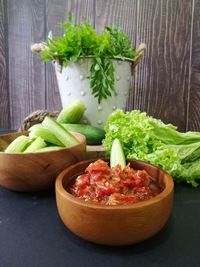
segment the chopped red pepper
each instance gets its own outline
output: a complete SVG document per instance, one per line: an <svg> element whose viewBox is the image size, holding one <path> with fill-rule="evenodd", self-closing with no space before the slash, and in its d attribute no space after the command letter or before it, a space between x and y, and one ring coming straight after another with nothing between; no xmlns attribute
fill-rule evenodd
<svg viewBox="0 0 200 267"><path fill-rule="evenodd" d="M162 190L156 181L144 170L135 170L128 165L122 170L120 164L113 168L109 167L107 162L102 160L98 160L95 162L90 164L86 169L86 173L82 174L78 176L75 182L70 189L70 192L75 196L83 199L86 201L90 201L96 203L110 205L118 205L134 203L148 199L152 198L161 192Z"/></svg>

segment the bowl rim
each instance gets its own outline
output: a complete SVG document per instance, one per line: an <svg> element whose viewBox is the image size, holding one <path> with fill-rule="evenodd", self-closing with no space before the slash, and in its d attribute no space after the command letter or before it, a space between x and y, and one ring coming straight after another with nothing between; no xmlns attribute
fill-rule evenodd
<svg viewBox="0 0 200 267"><path fill-rule="evenodd" d="M98 159L90 159L88 160L84 160L70 166L62 171L57 177L55 182L56 200L57 198L57 194L59 194L64 198L68 200L74 204L79 206L86 207L93 209L106 210L123 210L138 209L142 207L145 207L150 206L159 202L164 199L174 191L174 182L172 176L160 168L152 164L139 160L127 160L129 161L133 161L146 164L152 166L157 169L164 173L164 181L165 187L163 191L161 193L150 199L136 203L124 205L113 205L97 204L89 202L87 202L74 196L68 192L67 191L63 186L63 180L66 174L73 169L84 163L90 163L97 160Z"/></svg>
<svg viewBox="0 0 200 267"><path fill-rule="evenodd" d="M26 156L24 155L35 155L51 153L60 153L58 152L63 151L80 146L80 144L85 144L86 146L86 137L82 134L78 132L70 131L71 133L75 134L80 142L81 143L79 143L75 145L71 145L67 147L59 147L59 149L57 150L44 151L34 152L8 152L0 151L0 155L9 155L9 156L13 155L17 156L16 155ZM27 135L29 131L23 131L19 132L15 131L16 132L12 132L5 134L0 135L0 139L1 137L5 137L11 135L16 135L16 137L19 133L19 137L21 135Z"/></svg>

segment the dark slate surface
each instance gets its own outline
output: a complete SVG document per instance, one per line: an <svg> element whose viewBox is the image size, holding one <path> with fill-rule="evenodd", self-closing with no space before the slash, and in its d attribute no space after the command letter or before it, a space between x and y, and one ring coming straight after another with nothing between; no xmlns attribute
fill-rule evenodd
<svg viewBox="0 0 200 267"><path fill-rule="evenodd" d="M152 238L142 243L123 247L109 247L92 244L77 237L66 228L61 221L57 212L55 200L54 190L46 192L34 193L16 193L0 187L0 267L41 267L46 266L50 267L59 266L117 266L171 266L200 266L200 252L199 248L200 240L200 194L199 189L195 189L184 185L176 185L175 191L174 208L170 220L164 229L158 234Z"/></svg>

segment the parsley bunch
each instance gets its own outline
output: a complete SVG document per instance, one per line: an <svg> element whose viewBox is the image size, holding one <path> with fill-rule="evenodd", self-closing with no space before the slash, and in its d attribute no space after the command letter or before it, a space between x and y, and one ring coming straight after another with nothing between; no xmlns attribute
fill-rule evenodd
<svg viewBox="0 0 200 267"><path fill-rule="evenodd" d="M115 84L114 69L112 59L119 59L123 60L127 58L133 60L136 55L136 49L132 48L131 43L127 35L121 31L118 26L110 27L105 27L105 28L102 34L97 34L93 27L86 21L84 21L80 24L75 23L74 19L71 15L68 21L60 25L64 31L63 36L53 36L53 38L48 38L45 44L45 49L41 51L41 56L43 61L55 60L62 66L66 67L72 62L78 61L79 59L87 57L92 57L93 61L90 70L89 77L91 92L97 98L99 103L101 102L103 98L105 99L113 94L115 90L114 85Z"/></svg>

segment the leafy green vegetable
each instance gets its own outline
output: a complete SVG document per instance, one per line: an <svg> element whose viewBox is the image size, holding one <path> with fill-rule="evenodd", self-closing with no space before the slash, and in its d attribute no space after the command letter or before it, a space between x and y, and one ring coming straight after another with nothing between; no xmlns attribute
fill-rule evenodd
<svg viewBox="0 0 200 267"><path fill-rule="evenodd" d="M104 97L105 100L108 96L111 96L114 91L114 67L112 63L111 59L109 59L97 57L93 59L93 64L91 65L90 72L90 84L91 92L94 96L98 98L98 102L100 103Z"/></svg>
<svg viewBox="0 0 200 267"><path fill-rule="evenodd" d="M105 27L105 28L102 34L98 34L87 21L84 21L80 24L75 23L73 17L69 15L69 20L61 25L64 31L63 36L54 36L50 38L49 37L44 45L45 49L41 51L41 56L43 61L55 60L61 65L65 67L71 63L85 57L92 57L93 61L91 67L89 77L91 92L97 98L99 103L104 99L114 94L114 67L111 59L117 58L123 60L129 58L133 63L136 56L136 49L132 47L131 43L127 35L123 32L122 32L118 26L110 27Z"/></svg>
<svg viewBox="0 0 200 267"><path fill-rule="evenodd" d="M103 144L107 151L111 151L112 143L115 138L119 139L122 145L126 158L144 160L162 168L171 174L177 182L186 182L196 186L200 183L200 132L189 132L183 133L179 132L175 126L171 124L165 124L161 121L149 116L144 112L136 110L125 113L119 109L110 115L105 126L106 135Z"/></svg>

